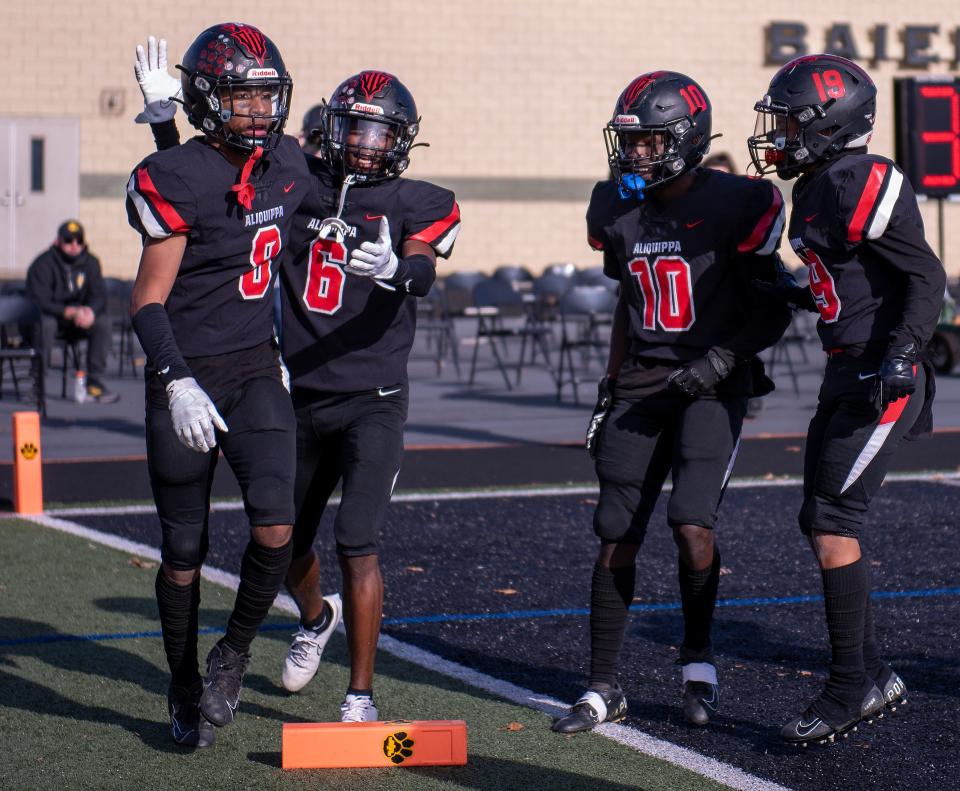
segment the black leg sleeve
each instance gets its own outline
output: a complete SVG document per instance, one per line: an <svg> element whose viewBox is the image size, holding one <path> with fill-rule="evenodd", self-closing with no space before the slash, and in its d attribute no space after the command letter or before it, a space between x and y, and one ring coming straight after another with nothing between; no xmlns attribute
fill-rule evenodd
<svg viewBox="0 0 960 791"><path fill-rule="evenodd" d="M200 583L199 579L189 586L179 586L174 584L165 576L161 567L157 575L155 586L165 651L172 678L172 683L178 686L189 686L200 678L198 667L197 651L198 613L200 601Z"/></svg>
<svg viewBox="0 0 960 791"><path fill-rule="evenodd" d="M288 541L284 546L275 548L264 546L251 539L243 556L241 567L241 581L238 590L234 609L228 623L224 643L235 652L242 655L248 654L250 646L280 589L289 566L292 552L292 542Z"/></svg>
<svg viewBox="0 0 960 791"><path fill-rule="evenodd" d="M591 641L591 667L589 683L591 687L597 684L614 685L617 681L619 658L627 616L634 592L636 571L635 566L609 569L598 563L594 568L592 581L590 623Z"/></svg>
<svg viewBox="0 0 960 791"><path fill-rule="evenodd" d="M713 561L709 567L701 570L690 569L680 559L678 573L684 619L684 636L680 658L683 663L698 661L710 661L711 643L710 634L720 575L720 552L715 549Z"/></svg>

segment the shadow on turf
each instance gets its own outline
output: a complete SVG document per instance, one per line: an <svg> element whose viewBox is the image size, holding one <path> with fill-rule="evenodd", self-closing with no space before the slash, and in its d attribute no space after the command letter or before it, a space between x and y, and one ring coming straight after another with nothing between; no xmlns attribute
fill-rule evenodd
<svg viewBox="0 0 960 791"><path fill-rule="evenodd" d="M162 752L183 752L184 748L174 746L171 742L165 700L169 678L167 671L136 655L117 648L115 643L93 640L61 642L49 641L51 637L70 636L50 624L19 618L0 617L0 634L21 639L44 638L48 641L0 646L0 667L16 667L13 657L28 656L68 673L80 673L103 678L110 682L123 682L137 686L156 697L155 706L151 704L151 713L157 714L158 720L148 720L129 716L114 709L85 703L66 696L38 682L0 670L0 689L4 705L37 714L64 717L119 726L134 733L148 746ZM301 721L296 717L273 708L243 701L242 714L282 721ZM251 687L262 688L277 687L269 679L253 674ZM82 682L78 682L78 697L83 694Z"/></svg>
<svg viewBox="0 0 960 791"><path fill-rule="evenodd" d="M378 769L322 770L324 777L336 781L338 772L358 773L377 772L377 777L386 777L388 772L401 771L439 782L454 783L459 787L497 791L508 789L563 789L567 791L636 791L637 785L619 783L534 764L525 764L514 761L468 754L468 763L464 766L436 767L407 767ZM281 768L281 755L277 752L251 752L246 755L250 761L274 768ZM291 777L309 777L318 775L308 769L289 773Z"/></svg>

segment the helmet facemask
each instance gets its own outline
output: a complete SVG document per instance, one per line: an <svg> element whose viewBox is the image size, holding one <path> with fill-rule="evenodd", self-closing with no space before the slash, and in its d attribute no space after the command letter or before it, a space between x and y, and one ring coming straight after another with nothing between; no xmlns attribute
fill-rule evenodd
<svg viewBox="0 0 960 791"><path fill-rule="evenodd" d="M325 154L331 163L339 166L343 175L354 175L356 183L369 183L396 177L405 171L409 163L409 150L417 129L417 124L408 124L355 112L328 107L321 127Z"/></svg>
<svg viewBox="0 0 960 791"><path fill-rule="evenodd" d="M200 74L186 74L184 80L190 82L194 93L202 94L205 105L189 108L192 114L205 111L200 119L199 128L210 137L222 140L233 148L248 152L258 147L271 151L279 143L288 115L292 91L292 81L288 76L267 79L241 80L227 77L213 78Z"/></svg>
<svg viewBox="0 0 960 791"><path fill-rule="evenodd" d="M621 196L627 198L631 194L642 200L642 190L655 188L679 176L690 167L682 156L680 142L686 134L690 133L692 125L686 117L659 126L641 126L635 116L618 115L603 129L610 168L620 187Z"/></svg>

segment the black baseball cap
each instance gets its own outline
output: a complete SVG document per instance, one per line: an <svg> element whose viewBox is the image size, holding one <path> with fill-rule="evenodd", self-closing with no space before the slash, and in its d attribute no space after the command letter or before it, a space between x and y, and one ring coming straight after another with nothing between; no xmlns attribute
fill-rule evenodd
<svg viewBox="0 0 960 791"><path fill-rule="evenodd" d="M84 230L82 225L76 220L67 220L58 227L58 238L63 242L79 241L82 245L84 242Z"/></svg>

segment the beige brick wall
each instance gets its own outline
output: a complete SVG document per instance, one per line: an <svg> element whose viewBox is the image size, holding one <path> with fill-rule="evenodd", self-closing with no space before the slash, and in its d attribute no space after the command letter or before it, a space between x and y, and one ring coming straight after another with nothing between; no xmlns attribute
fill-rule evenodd
<svg viewBox="0 0 960 791"><path fill-rule="evenodd" d="M424 118L421 138L432 146L416 150L410 175L438 179L596 179L605 172L605 156L601 132L619 92L636 74L656 68L679 69L698 80L713 101L715 131L724 133L713 149L731 151L742 168L747 162L745 139L753 130L753 102L760 97L774 69L763 65L764 28L771 21L801 21L800 6L781 0L749 5L729 0L648 0L631 3L599 3L588 0L351 0L287 0L264 13L262 3L239 0L229 4L233 18L258 25L280 46L295 82L291 130L295 132L303 112L348 75L368 66L393 71L412 89ZM82 5L50 0L19 1L5 10L0 43L15 71L3 112L80 116L82 174L121 177L153 147L149 131L132 123L140 102L132 71L133 46L152 32L168 37L174 63L200 29L223 19L206 4L176 0L153 4L91 0ZM552 261L597 262L584 243L584 198L563 201L492 201L463 198L464 228L450 267L485 270L507 261L538 269ZM892 156L892 78L911 73L896 66L903 47L897 33L906 24L939 24L933 47L945 61L937 73L948 71L952 54L949 36L960 24L956 0L927 0L920 4L882 1L805 3L802 9L811 50L821 49L825 29L834 22L849 22L862 55L870 54L868 32L876 23L889 25L888 52L895 59L870 69L881 89L878 126L872 150ZM82 218L109 275L133 275L140 243L126 223L122 199L82 199ZM960 205L947 206L947 270L960 275ZM124 89L127 110L119 118L99 116L99 92L112 86ZM936 244L935 210L932 204L923 208L932 244Z"/></svg>

